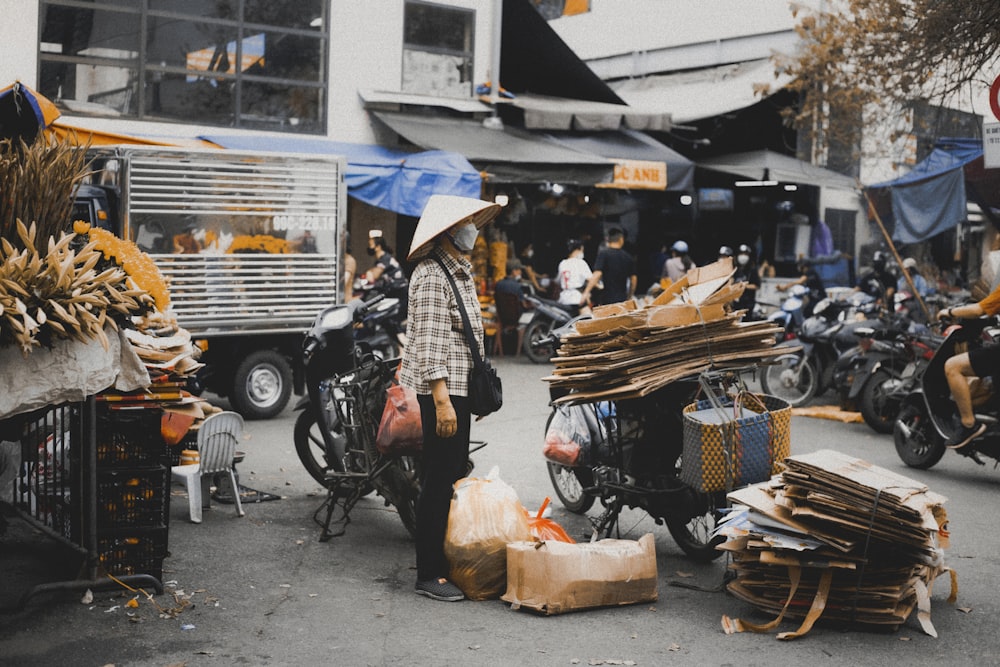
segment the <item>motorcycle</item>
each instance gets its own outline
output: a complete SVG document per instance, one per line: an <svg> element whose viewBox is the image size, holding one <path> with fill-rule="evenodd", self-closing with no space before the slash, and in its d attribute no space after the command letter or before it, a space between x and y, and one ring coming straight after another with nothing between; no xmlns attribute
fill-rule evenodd
<svg viewBox="0 0 1000 667"><path fill-rule="evenodd" d="M905 397L893 430L895 448L900 459L908 466L920 469L928 469L940 461L947 449L945 442L961 428L957 410L943 371L946 360L960 351L984 345L996 345L1000 337L995 318L982 318L974 320L964 320L947 328L945 338L932 357L913 391ZM982 454L1000 463L1000 394L984 383L988 391L973 391L973 404L977 419L987 425L986 431L957 452L983 466Z"/></svg>
<svg viewBox="0 0 1000 667"><path fill-rule="evenodd" d="M530 309L525 311L522 317L528 320L524 337L524 352L533 363L548 363L555 353L555 340L554 331L565 325L573 319L573 314L564 306L557 301L542 298L532 294L525 294L524 300L530 305Z"/></svg>
<svg viewBox="0 0 1000 667"><path fill-rule="evenodd" d="M804 321L798 331L797 338L780 342L777 347L787 347L789 351L776 357L763 368L760 379L763 392L787 401L794 407L804 405L833 386L833 378L836 361L843 352L855 346L853 330L868 321L855 319L873 314L874 306L870 299L856 299L836 300L825 298L817 303L811 316Z"/></svg>
<svg viewBox="0 0 1000 667"><path fill-rule="evenodd" d="M854 334L858 339L858 345L844 352L837 360L834 372L834 381L840 395L840 404L843 409L859 409L866 423L876 432L886 434L892 433L903 398L911 392L942 338L923 327L915 327L906 319L896 318L879 326L861 326L854 329Z"/></svg>
<svg viewBox="0 0 1000 667"><path fill-rule="evenodd" d="M665 525L678 546L692 559L708 562L722 555L715 547L722 540L712 534L727 504L725 492L702 492L682 481L683 407L695 401L706 380L720 396L733 387L745 387L740 375L755 371L755 366L699 374L679 380L641 398L577 405L591 414L591 421L600 425L591 430L590 456L583 464L570 465L546 459L548 471L555 493L566 509L576 514L586 514L599 499L605 509L599 516L590 518L595 532L610 537L623 507L637 508L647 512L658 525ZM546 422L547 435L558 411L556 406ZM550 390L554 400L560 392Z"/></svg>
<svg viewBox="0 0 1000 667"><path fill-rule="evenodd" d="M399 298L387 296L381 291L363 281L357 283L360 300L375 303L355 325L354 336L356 340L366 342L369 347L384 359L398 358L406 342L405 327L402 316L402 303ZM378 295L384 298L377 299Z"/></svg>
<svg viewBox="0 0 1000 667"><path fill-rule="evenodd" d="M790 288L789 295L781 302L780 307L770 313L766 318L769 322L781 326L783 330L779 342L791 340L797 337L797 331L805 319L804 312L805 301L810 291L803 285L795 285Z"/></svg>
<svg viewBox="0 0 1000 667"><path fill-rule="evenodd" d="M295 407L300 413L295 422L293 438L297 455L309 474L329 491L329 497L320 510L330 508L322 539L328 539L330 519L334 505L340 503L343 507L343 522L348 522L348 513L358 499L375 491L396 508L405 527L414 535L416 528L415 506L419 490L418 459L410 457L383 458L375 448L374 439L386 398L386 391L392 382L399 358L385 359L375 353L367 341L356 339L355 331L386 297L377 295L368 301L357 299L346 304L330 306L319 313L303 342L302 362L307 394Z"/></svg>

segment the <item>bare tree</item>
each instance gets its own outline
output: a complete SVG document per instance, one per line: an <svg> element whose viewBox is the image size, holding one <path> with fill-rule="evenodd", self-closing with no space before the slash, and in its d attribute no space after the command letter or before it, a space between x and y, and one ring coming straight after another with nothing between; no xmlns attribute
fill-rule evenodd
<svg viewBox="0 0 1000 667"><path fill-rule="evenodd" d="M798 108L785 110L787 121L809 137L819 150L838 145L858 147L859 120L867 125L872 119L886 121L905 113L919 99L946 106L960 99L969 99L989 84L1000 50L1000 2L989 0L825 0L816 7L791 5L798 22L796 29L802 40L797 53L775 56L776 68L795 77L790 87L801 94Z"/></svg>

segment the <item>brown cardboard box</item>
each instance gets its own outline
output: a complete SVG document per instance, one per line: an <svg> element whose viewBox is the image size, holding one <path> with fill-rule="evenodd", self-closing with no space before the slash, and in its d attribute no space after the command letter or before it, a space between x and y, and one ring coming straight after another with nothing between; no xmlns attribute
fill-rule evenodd
<svg viewBox="0 0 1000 667"><path fill-rule="evenodd" d="M511 603L513 609L524 607L549 615L590 608L653 601L657 599L657 568L653 533L647 533L637 541L629 540L605 539L594 543L571 544L559 542L514 542L507 545L507 591L500 599Z"/></svg>

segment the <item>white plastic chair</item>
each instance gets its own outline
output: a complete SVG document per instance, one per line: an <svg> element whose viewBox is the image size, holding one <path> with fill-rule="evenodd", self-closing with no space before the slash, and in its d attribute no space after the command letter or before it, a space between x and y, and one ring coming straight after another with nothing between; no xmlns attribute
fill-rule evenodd
<svg viewBox="0 0 1000 667"><path fill-rule="evenodd" d="M235 504L238 516L246 516L242 506L234 466L234 458L238 442L243 433L244 423L242 416L235 412L227 411L212 415L203 422L198 432L197 443L199 455L199 462L194 464L172 466L171 471L172 480L185 482L189 499L190 520L194 523L202 523L203 500L202 477L219 473L226 473L230 476Z"/></svg>

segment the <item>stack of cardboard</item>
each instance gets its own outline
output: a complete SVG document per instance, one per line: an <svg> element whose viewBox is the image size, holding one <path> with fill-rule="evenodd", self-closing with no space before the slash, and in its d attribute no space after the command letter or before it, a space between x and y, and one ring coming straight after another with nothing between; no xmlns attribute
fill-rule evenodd
<svg viewBox="0 0 1000 667"><path fill-rule="evenodd" d="M718 528L729 540L719 547L733 554L736 578L727 585L735 596L777 616L775 620L762 626L723 616L723 626L727 633L743 631L767 632L777 627L784 617L804 619L798 630L779 634L778 639L791 639L806 634L818 618L852 624L898 628L917 607L920 626L930 635L937 636L930 619L930 591L936 577L951 570L944 564L944 550L948 547L945 498L928 490L923 484L861 460L834 451L826 450L785 458L786 469L770 481L731 492L728 497L737 507ZM952 571L952 601L957 593L957 582Z"/></svg>
<svg viewBox="0 0 1000 667"><path fill-rule="evenodd" d="M648 305L641 307L631 301L594 308L594 318L577 321L574 333L562 337L553 375L543 378L555 387L571 390L573 394L560 398L559 402L573 402L633 398L645 395L674 381L710 367L723 367L755 362L785 351L774 347L780 328L769 322L741 322L742 312L731 312L730 304L742 294L745 283L732 283L732 259L726 258L710 265L694 269L678 282L669 285Z"/></svg>

